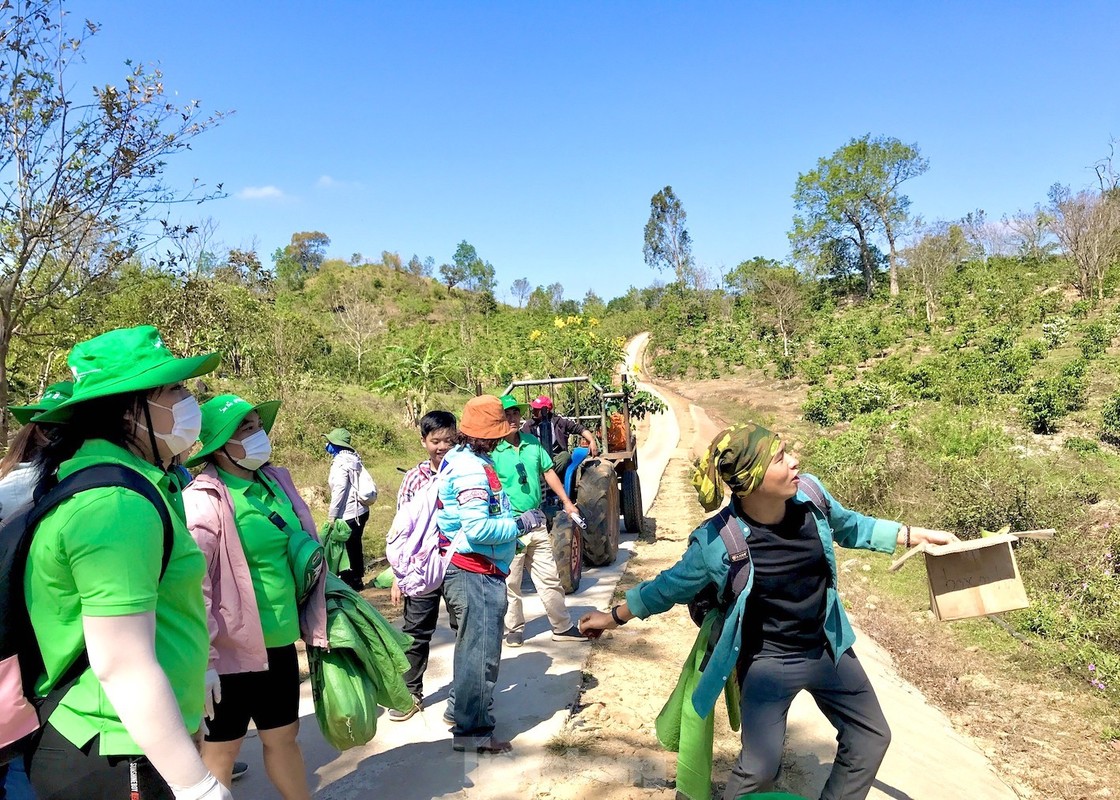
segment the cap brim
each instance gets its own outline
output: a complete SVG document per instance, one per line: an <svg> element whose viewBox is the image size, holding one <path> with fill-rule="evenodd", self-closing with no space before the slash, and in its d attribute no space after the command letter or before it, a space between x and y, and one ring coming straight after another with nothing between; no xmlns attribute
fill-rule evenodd
<svg viewBox="0 0 1120 800"><path fill-rule="evenodd" d="M42 406L30 405L28 406L9 406L8 410L12 415L22 426L30 423L33 417L41 413L45 410Z"/></svg>
<svg viewBox="0 0 1120 800"><path fill-rule="evenodd" d="M80 384L76 385L74 396L50 410L33 417L34 422L65 422L70 418L76 406L90 400L131 392L151 390L159 387L173 384L211 372L220 364L221 356L217 352L193 357L172 359L138 375L128 376L83 393Z"/></svg>
<svg viewBox="0 0 1120 800"><path fill-rule="evenodd" d="M244 414L230 419L200 450L184 462L185 467L191 468L198 465L214 452L226 444L249 414L256 410L260 417L262 428L270 434L282 401L276 400L262 402L246 410Z"/></svg>

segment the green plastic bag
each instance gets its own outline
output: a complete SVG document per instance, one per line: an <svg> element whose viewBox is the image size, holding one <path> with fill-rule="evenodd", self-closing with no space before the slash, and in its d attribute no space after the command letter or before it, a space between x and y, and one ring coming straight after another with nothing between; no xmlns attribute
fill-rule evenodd
<svg viewBox="0 0 1120 800"><path fill-rule="evenodd" d="M342 520L336 520L332 523L324 523L319 532L321 541L324 547L324 555L327 569L336 575L350 569L350 561L346 549L346 544L352 533L350 527Z"/></svg>
<svg viewBox="0 0 1120 800"><path fill-rule="evenodd" d="M366 744L374 738L377 728L377 705L373 698L377 695L377 686L350 651L342 649L327 652L315 647L316 653L309 652L313 696L317 721L326 741L340 751Z"/></svg>

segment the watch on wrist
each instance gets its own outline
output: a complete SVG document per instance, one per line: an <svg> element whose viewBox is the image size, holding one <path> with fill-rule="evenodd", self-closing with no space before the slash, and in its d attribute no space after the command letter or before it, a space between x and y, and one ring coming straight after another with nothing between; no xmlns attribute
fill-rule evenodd
<svg viewBox="0 0 1120 800"><path fill-rule="evenodd" d="M612 606L610 610L611 617L617 625L622 626L626 624L629 620L624 620L619 616L618 611L619 606Z"/></svg>

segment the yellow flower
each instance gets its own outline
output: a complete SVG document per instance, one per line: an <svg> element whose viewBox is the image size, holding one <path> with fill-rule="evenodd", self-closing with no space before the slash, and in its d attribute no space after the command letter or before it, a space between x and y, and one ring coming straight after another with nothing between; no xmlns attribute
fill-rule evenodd
<svg viewBox="0 0 1120 800"><path fill-rule="evenodd" d="M588 323L590 327L594 327L598 325L600 321L596 318L592 317L588 319Z"/></svg>
<svg viewBox="0 0 1120 800"><path fill-rule="evenodd" d="M543 334L542 331L534 329L529 336L530 341L535 341L541 338Z"/></svg>
<svg viewBox="0 0 1120 800"><path fill-rule="evenodd" d="M563 329L566 324L564 319L558 317L554 319L554 326L558 329Z"/></svg>

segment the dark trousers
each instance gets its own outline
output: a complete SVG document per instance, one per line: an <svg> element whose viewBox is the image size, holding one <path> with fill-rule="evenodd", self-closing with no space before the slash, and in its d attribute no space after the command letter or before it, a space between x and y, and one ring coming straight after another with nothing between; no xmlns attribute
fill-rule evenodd
<svg viewBox="0 0 1120 800"><path fill-rule="evenodd" d="M97 755L98 741L96 737L80 749L75 746L49 724L44 729L39 743L32 756L29 768L31 783L39 800L144 800L174 800L171 789L144 757L108 756ZM132 794L130 786L133 770L139 787L138 794Z"/></svg>
<svg viewBox="0 0 1120 800"><path fill-rule="evenodd" d="M347 585L356 590L364 589L365 564L362 537L369 515L368 511L354 519L345 520L352 533L346 543L346 550L350 565L350 569L342 571L339 576Z"/></svg>
<svg viewBox="0 0 1120 800"><path fill-rule="evenodd" d="M846 651L837 664L824 647L807 653L789 656L757 657L745 666L745 675L741 675L742 751L728 781L722 800L733 800L751 792L765 792L771 788L779 772L789 707L800 690L808 690L818 706L837 730L838 749L832 769L821 795L821 800L863 800L869 792L890 741L890 731L867 675L852 650Z"/></svg>
<svg viewBox="0 0 1120 800"><path fill-rule="evenodd" d="M567 450L563 450L552 456L553 468L562 483L564 481L566 471L572 459L572 454Z"/></svg>
<svg viewBox="0 0 1120 800"><path fill-rule="evenodd" d="M449 610L452 630L457 630L457 621L452 609L444 597L442 586L431 592L417 597L404 596L404 603L402 631L413 637L413 641L406 651L406 657L410 666L403 678L413 696L423 698L423 677L429 660L430 642L437 626L441 599Z"/></svg>

